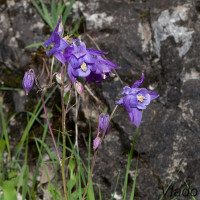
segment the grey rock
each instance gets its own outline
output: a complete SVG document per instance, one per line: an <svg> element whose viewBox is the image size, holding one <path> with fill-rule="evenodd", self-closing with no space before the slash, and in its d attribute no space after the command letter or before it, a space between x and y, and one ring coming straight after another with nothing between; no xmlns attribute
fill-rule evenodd
<svg viewBox="0 0 200 200"><path fill-rule="evenodd" d="M71 19L75 21L79 16L84 16L84 32L80 37L86 41L88 47L95 48L95 44L86 36L87 32L100 47L102 51L109 52L107 57L121 67L116 71L122 80L117 77L110 78L97 85L91 84L90 89L99 98L98 102L86 92L85 97L81 99L79 116L80 154L86 161L88 133L87 123L90 119L93 125L92 136L96 138L97 119L90 117L97 115L106 107L110 113L114 107L114 102L120 98L120 94L124 85L131 85L141 77L143 71L146 78L142 86L152 90L160 95L159 99L154 100L148 108L144 111L141 125L135 148L128 180L127 198L129 200L136 167L136 159L139 158L139 164L135 195L136 200L156 199L160 198L169 185L170 186L163 199L172 199L177 191L184 191L186 183L198 191L196 198L200 197L200 183L199 179L200 157L199 153L200 129L200 53L199 49L200 45L199 33L200 29L200 6L199 1L185 0L164 0L160 1L154 0L139 0L135 1L129 0L115 0L111 1L105 0L85 0L74 3ZM29 1L7 1L0 5L1 12L0 17L0 62L12 70L23 67L27 69L31 61L32 49L24 50L25 46L34 42L45 41L48 36L43 34L45 25ZM119 181L115 195L115 199L122 199L122 193L127 161L127 154L131 147L135 130L134 125L130 125L130 121L127 112L123 107L119 107L112 120L113 127L100 146L94 171L93 180L96 199L98 199L98 185L101 185L102 199L110 199L114 191L117 178L120 171ZM11 107L17 110L23 109L24 105L13 102ZM16 93L12 96L19 101L20 95ZM72 116L68 125L73 128ZM180 193L179 199L190 199L185 197ZM85 143L80 139L83 135Z"/></svg>

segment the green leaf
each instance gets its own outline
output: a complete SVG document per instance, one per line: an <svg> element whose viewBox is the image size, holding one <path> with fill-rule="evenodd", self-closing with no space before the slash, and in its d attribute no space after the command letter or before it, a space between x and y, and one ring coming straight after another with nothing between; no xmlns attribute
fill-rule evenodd
<svg viewBox="0 0 200 200"><path fill-rule="evenodd" d="M15 189L15 187L18 183L18 179L20 178L17 177L15 178L14 178L10 180L4 181L2 188L3 192L4 199L7 200L17 200L17 193Z"/></svg>
<svg viewBox="0 0 200 200"><path fill-rule="evenodd" d="M43 46L44 42L40 42L38 43L34 43L26 46L25 49L32 48L36 47Z"/></svg>
<svg viewBox="0 0 200 200"><path fill-rule="evenodd" d="M45 17L41 9L35 0L31 0L32 3L35 7L39 13L42 17L44 20Z"/></svg>
<svg viewBox="0 0 200 200"><path fill-rule="evenodd" d="M9 141L7 130L7 128L4 116L3 109L2 110L3 97L0 97L0 113L2 126L4 139L5 139L7 149L9 158L10 161L11 159L11 153Z"/></svg>
<svg viewBox="0 0 200 200"><path fill-rule="evenodd" d="M57 16L60 17L62 13L62 9L63 3L62 5L62 0L59 0L57 8Z"/></svg>
<svg viewBox="0 0 200 200"><path fill-rule="evenodd" d="M62 18L63 26L64 26L68 17L69 14L75 1L76 0L71 0L70 4L65 10L63 14L63 20Z"/></svg>
<svg viewBox="0 0 200 200"><path fill-rule="evenodd" d="M135 192L136 181L138 170L138 164L139 158L137 158L136 164L136 168L134 178L132 189L131 196L130 195L130 200L134 200L134 196Z"/></svg>
<svg viewBox="0 0 200 200"><path fill-rule="evenodd" d="M52 21L54 29L55 29L55 28L57 24L57 18L56 7L55 0L52 0L51 3L51 7Z"/></svg>
<svg viewBox="0 0 200 200"><path fill-rule="evenodd" d="M137 137L139 130L139 128L137 128L135 132L133 141L130 152L128 156L128 161L126 169L125 179L123 189L123 199L126 199L127 186L128 182L128 175L131 163L131 162L133 155L134 147Z"/></svg>
<svg viewBox="0 0 200 200"><path fill-rule="evenodd" d="M3 153L6 147L6 143L4 139L2 138L0 141L0 168L1 170L1 166L3 162Z"/></svg>
<svg viewBox="0 0 200 200"><path fill-rule="evenodd" d="M41 99L36 106L36 107L26 127L20 141L17 146L15 153L16 157L20 155L19 154L22 148L27 136L28 136L29 132L37 118L41 111L43 107L41 104ZM57 87L57 85L51 92L48 96L45 101L45 103L48 101L55 91Z"/></svg>
<svg viewBox="0 0 200 200"><path fill-rule="evenodd" d="M84 17L79 18L77 21L76 21L73 29L72 30L71 32L70 30L70 35L72 35L76 33L77 32L81 22L82 21Z"/></svg>
<svg viewBox="0 0 200 200"><path fill-rule="evenodd" d="M54 28L52 24L50 15L49 14L48 10L43 1L44 0L40 0L40 2L42 6L43 11L45 18L45 20L51 28L53 31L54 29Z"/></svg>

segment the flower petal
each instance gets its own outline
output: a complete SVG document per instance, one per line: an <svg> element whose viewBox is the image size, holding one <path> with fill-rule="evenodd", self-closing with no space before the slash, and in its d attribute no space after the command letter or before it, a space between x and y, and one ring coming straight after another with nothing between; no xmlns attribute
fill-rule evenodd
<svg viewBox="0 0 200 200"><path fill-rule="evenodd" d="M137 88L138 87L144 82L144 78L145 78L143 73L142 72L142 76L141 80L136 81L132 86L131 88Z"/></svg>
<svg viewBox="0 0 200 200"><path fill-rule="evenodd" d="M108 53L100 51L93 49L87 49L88 52L92 55L96 56L100 55L104 55Z"/></svg>
<svg viewBox="0 0 200 200"><path fill-rule="evenodd" d="M64 66L66 62L64 55L63 57L63 55L61 51L59 52L55 52L54 55L58 61L59 60Z"/></svg>
<svg viewBox="0 0 200 200"><path fill-rule="evenodd" d="M73 68L71 66L69 62L67 71L70 78L73 84L75 82L76 78L77 77L73 76L72 71Z"/></svg>
<svg viewBox="0 0 200 200"><path fill-rule="evenodd" d="M130 107L133 108L137 107L138 103L138 101L136 95L130 95Z"/></svg>
<svg viewBox="0 0 200 200"><path fill-rule="evenodd" d="M151 91L148 91L148 93L150 96L150 100L153 100L157 98L158 96L159 98L159 95Z"/></svg>
<svg viewBox="0 0 200 200"><path fill-rule="evenodd" d="M115 104L121 104L119 105L123 104L123 98L119 99L121 100L115 101Z"/></svg>
<svg viewBox="0 0 200 200"><path fill-rule="evenodd" d="M90 76L88 75L92 72L91 71L87 66L87 70L85 71L84 71L80 68L79 68L73 71L76 71L77 72L77 76L81 77L85 77Z"/></svg>
<svg viewBox="0 0 200 200"><path fill-rule="evenodd" d="M133 123L137 126L135 127L139 127L140 123L141 123L142 115L142 111L136 108L133 108L132 112L134 117Z"/></svg>
<svg viewBox="0 0 200 200"><path fill-rule="evenodd" d="M87 53L85 43L81 42L78 38L77 40L73 40L73 54L78 60L81 56L82 57Z"/></svg>

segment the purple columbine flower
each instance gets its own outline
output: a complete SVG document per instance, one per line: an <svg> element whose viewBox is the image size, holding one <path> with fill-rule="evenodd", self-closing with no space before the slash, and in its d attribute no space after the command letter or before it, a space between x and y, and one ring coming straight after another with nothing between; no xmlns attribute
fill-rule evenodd
<svg viewBox="0 0 200 200"><path fill-rule="evenodd" d="M99 127L102 132L104 132L104 130L105 130L110 118L109 114L103 114L103 113L99 115ZM110 124L110 122L106 131L106 133L107 135L109 131L111 126Z"/></svg>
<svg viewBox="0 0 200 200"><path fill-rule="evenodd" d="M29 92L32 88L34 83L34 73L32 72L26 72L23 79L22 85L25 91L25 92L27 96Z"/></svg>
<svg viewBox="0 0 200 200"><path fill-rule="evenodd" d="M104 79L111 73L111 69L114 68L119 68L115 64L110 61L104 59L100 56L107 54L104 52L92 49L87 49L84 43L78 39L77 40L73 40L73 42L71 46L65 50L64 54L63 55L64 57L66 62L68 62L68 74L72 82L74 82L77 78L78 77L85 77L87 82L90 83L95 80L97 82L98 82ZM62 55L60 55L60 56L62 60Z"/></svg>
<svg viewBox="0 0 200 200"><path fill-rule="evenodd" d="M140 124L142 117L142 110L147 108L145 107L150 104L151 101L159 96L159 95L148 90L144 88L137 88L143 83L144 79L144 74L142 74L142 78L134 83L131 88L127 86L126 85L123 89L122 95L126 95L123 98L118 101L114 102L117 104L123 105L126 109L128 112L130 119L131 123L134 123L138 128Z"/></svg>
<svg viewBox="0 0 200 200"><path fill-rule="evenodd" d="M54 46L51 50L46 52L47 55L50 55L55 54L55 57L60 56L60 52L66 48L70 46L69 45L63 38L61 38L62 31L63 33L63 28L61 20L61 17L60 17L56 27L50 38L44 43L45 48L46 47L52 44L54 44ZM64 65L63 61L62 59L62 62Z"/></svg>
<svg viewBox="0 0 200 200"><path fill-rule="evenodd" d="M95 70L96 68L95 72L91 72L91 74L86 78L88 79L86 79L88 83L91 83L92 81L96 81L96 83L97 83L107 78L109 75L114 76L114 75L111 71L111 69L118 69L118 66L112 62L108 60L104 59L100 56L96 55L98 56L95 56L96 60L95 58Z"/></svg>
<svg viewBox="0 0 200 200"><path fill-rule="evenodd" d="M68 74L72 82L74 82L75 81L77 77L88 77L92 71L94 72L96 71L95 64L95 58L91 52L95 52L94 54L98 55L102 55L106 53L100 51L88 49L87 50L85 44L78 39L77 40L73 40L73 44L68 48L65 50L64 55L66 62L70 62L68 64Z"/></svg>

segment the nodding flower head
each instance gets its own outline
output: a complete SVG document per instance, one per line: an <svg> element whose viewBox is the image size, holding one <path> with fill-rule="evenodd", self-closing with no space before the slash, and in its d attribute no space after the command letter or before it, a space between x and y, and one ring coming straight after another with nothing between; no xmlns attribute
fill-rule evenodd
<svg viewBox="0 0 200 200"><path fill-rule="evenodd" d="M114 102L117 104L123 105L126 109L129 115L131 122L132 123L134 123L138 128L140 124L142 117L142 110L146 109L146 106L150 104L151 101L159 96L159 95L150 91L149 91L145 88L137 88L143 83L144 79L144 74L142 74L142 78L134 83L131 88L127 86L126 85L123 89L122 95L126 95L123 98L118 101Z"/></svg>
<svg viewBox="0 0 200 200"><path fill-rule="evenodd" d="M82 96L83 94L84 96L84 88L82 84L80 84L82 83L76 80L74 85L76 90L78 93L79 94Z"/></svg>
<svg viewBox="0 0 200 200"><path fill-rule="evenodd" d="M94 140L93 143L93 149L96 150L99 146L101 142L101 138L97 136Z"/></svg>
<svg viewBox="0 0 200 200"><path fill-rule="evenodd" d="M34 73L29 71L30 72L26 72L23 79L22 85L25 91L25 92L27 96L29 92L32 88L34 83Z"/></svg>
<svg viewBox="0 0 200 200"><path fill-rule="evenodd" d="M110 118L109 114L103 114L103 113L99 115L99 126L101 131L104 132L104 130L105 130ZM110 124L110 122L106 131L106 133L107 135L109 131L111 126Z"/></svg>

